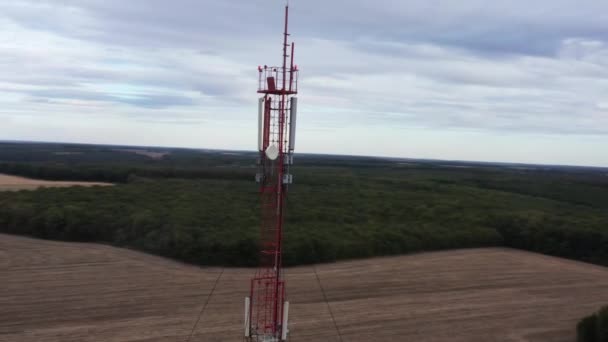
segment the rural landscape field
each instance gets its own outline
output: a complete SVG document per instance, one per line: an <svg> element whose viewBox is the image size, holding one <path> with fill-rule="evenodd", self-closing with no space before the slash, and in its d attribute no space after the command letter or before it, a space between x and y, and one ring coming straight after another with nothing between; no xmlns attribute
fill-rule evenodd
<svg viewBox="0 0 608 342"><path fill-rule="evenodd" d="M290 190L286 223L284 260L289 288L291 341L575 341L577 322L608 304L608 190L608 170L599 168L473 163L342 156L301 155L293 171L297 180ZM254 154L245 152L64 144L3 143L0 149L0 178L21 185L22 189L6 188L0 191L0 274L5 286L0 287L0 341L187 341L232 341L243 336L243 300L257 261L258 213Z"/></svg>
<svg viewBox="0 0 608 342"><path fill-rule="evenodd" d="M408 1L243 0L1 0L0 11L0 342L608 342L608 0Z"/></svg>
<svg viewBox="0 0 608 342"><path fill-rule="evenodd" d="M390 257L287 269L287 279L290 283L289 295L292 305L290 341L324 342L329 341L495 341L566 342L575 340L574 326L581 317L597 308L597 303L608 303L608 268L510 249L487 248L426 253L400 257ZM0 272L4 285L0 289L0 341L31 342L88 341L92 342L185 341L193 333L193 341L233 341L242 339L242 304L252 269L193 267L133 251L92 244L52 242L12 236L0 235L1 267ZM198 314L206 302L206 308L192 333ZM217 289L209 296L217 280Z"/></svg>
<svg viewBox="0 0 608 342"><path fill-rule="evenodd" d="M39 188L54 187L90 186L107 186L111 185L110 183L92 182L83 182L61 181L55 181L32 179L4 174L0 174L0 191L34 190Z"/></svg>

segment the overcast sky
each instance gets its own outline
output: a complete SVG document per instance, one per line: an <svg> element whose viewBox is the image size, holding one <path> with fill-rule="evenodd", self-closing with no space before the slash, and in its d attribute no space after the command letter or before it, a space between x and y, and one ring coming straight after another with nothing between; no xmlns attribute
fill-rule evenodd
<svg viewBox="0 0 608 342"><path fill-rule="evenodd" d="M418 1L360 0L339 1L291 0L291 32L296 44L296 61L301 71L297 151L310 152L426 158L608 166L608 0L524 0L498 1L476 0L422 0ZM257 123L257 66L280 64L283 0L2 0L0 8L0 139L146 145L255 150Z"/></svg>

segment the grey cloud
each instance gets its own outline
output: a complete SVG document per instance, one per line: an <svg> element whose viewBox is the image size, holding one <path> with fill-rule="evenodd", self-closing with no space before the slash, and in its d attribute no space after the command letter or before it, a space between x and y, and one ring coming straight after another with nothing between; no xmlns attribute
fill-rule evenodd
<svg viewBox="0 0 608 342"><path fill-rule="evenodd" d="M197 103L191 98L181 96L161 95L145 95L132 98L121 98L115 100L119 102L122 100L122 102L133 105L148 108L157 109L161 108L166 108L178 106L193 106Z"/></svg>
<svg viewBox="0 0 608 342"><path fill-rule="evenodd" d="M589 118L597 116L595 105L608 90L605 79L608 74L608 2L584 0L578 5L568 0L490 2L479 0L445 1L371 1L355 0L347 2L309 0L293 2L292 31L298 45L297 59L302 68L302 91L312 111L323 110L337 113L329 124L347 122L410 125L511 131L516 129L591 134L606 133L608 125L590 123ZM0 3L2 14L35 36L35 32L60 37L63 49L44 56L44 47L25 56L22 63L8 61L19 71L3 70L4 81L20 85L15 91L38 99L74 99L122 104L144 109L203 106L225 109L255 105L255 66L279 57L282 10L275 0L224 1L98 0L30 1ZM105 84L125 84L146 89L136 96L123 96L101 87ZM81 85L100 86L96 91L79 90ZM32 47L5 51L9 55ZM563 120L568 114L576 121Z"/></svg>
<svg viewBox="0 0 608 342"><path fill-rule="evenodd" d="M602 0L584 0L576 4L569 0L555 0L491 2L475 0L449 1L392 1L388 0L336 2L308 0L292 3L299 16L293 16L293 30L301 37L322 37L333 40L351 40L363 37L374 39L413 42L428 42L473 50L483 54L522 54L545 55L554 54L563 38L578 37L608 41L608 4ZM128 1L108 0L78 1L62 1L63 6L57 6L55 1L23 2L31 6L5 6L5 12L20 23L32 28L55 31L65 35L98 40L108 43L142 46L178 46L207 49L223 45L228 38L230 42L272 38L272 33L280 30L281 13L275 1L265 0L231 1L195 1L132 0ZM86 22L80 23L74 19L75 15L85 16Z"/></svg>
<svg viewBox="0 0 608 342"><path fill-rule="evenodd" d="M197 103L191 98L182 96L164 95L153 95L145 94L129 97L125 97L88 91L76 90L52 89L46 89L42 90L31 90L26 92L38 102L43 102L46 100L57 100L61 99L78 100L84 100L108 102L128 104L139 107L154 109L161 109L178 106L193 106Z"/></svg>

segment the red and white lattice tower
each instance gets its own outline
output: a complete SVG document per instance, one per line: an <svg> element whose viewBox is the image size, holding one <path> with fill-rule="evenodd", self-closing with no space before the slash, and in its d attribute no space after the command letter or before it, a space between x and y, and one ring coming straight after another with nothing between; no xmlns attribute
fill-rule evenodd
<svg viewBox="0 0 608 342"><path fill-rule="evenodd" d="M289 186L292 182L292 175L288 172L293 160L293 154L295 142L297 103L298 69L294 62L294 43L289 43L288 23L289 7L285 6L285 23L283 39L283 57L282 66L274 67L264 66L258 68L259 74L258 93L263 95L259 100L259 117L258 148L259 152L257 181L260 185L261 209L261 227L259 268L251 282L250 296L245 299L245 337L246 341L265 342L276 342L286 340L288 331L287 325L289 304L285 299L285 283L282 270L282 244L286 194Z"/></svg>

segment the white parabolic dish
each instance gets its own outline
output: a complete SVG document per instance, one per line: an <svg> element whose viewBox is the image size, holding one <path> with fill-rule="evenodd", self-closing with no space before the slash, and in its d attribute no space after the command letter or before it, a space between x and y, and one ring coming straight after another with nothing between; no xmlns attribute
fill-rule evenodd
<svg viewBox="0 0 608 342"><path fill-rule="evenodd" d="M271 160L276 160L279 154L279 152L278 147L274 144L269 146L268 147L265 152L266 156Z"/></svg>

